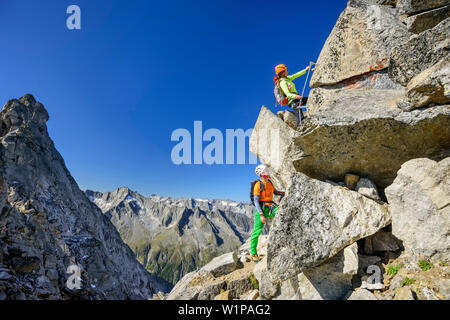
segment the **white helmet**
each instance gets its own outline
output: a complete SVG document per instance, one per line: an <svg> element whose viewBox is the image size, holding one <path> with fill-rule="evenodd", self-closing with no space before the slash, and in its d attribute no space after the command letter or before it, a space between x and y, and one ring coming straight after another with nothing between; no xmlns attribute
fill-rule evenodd
<svg viewBox="0 0 450 320"><path fill-rule="evenodd" d="M255 174L259 176L260 176L264 175L262 174L269 175L269 168L264 165L258 165L255 170Z"/></svg>

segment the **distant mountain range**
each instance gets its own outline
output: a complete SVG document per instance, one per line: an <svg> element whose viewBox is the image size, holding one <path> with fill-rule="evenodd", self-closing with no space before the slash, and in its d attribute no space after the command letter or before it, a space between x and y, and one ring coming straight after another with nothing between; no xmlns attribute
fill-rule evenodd
<svg viewBox="0 0 450 320"><path fill-rule="evenodd" d="M111 221L117 229L123 240L132 250L141 264L150 272L174 284L186 274L202 266L218 255L236 249L250 236L253 225L253 206L249 203L237 202L229 200L185 199L176 199L154 195L145 197L125 187L104 193L89 190L85 192L90 201L96 204Z"/></svg>

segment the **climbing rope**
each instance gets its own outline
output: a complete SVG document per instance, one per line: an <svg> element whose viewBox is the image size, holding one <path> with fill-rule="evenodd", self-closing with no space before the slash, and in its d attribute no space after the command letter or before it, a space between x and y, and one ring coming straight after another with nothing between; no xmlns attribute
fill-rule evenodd
<svg viewBox="0 0 450 320"><path fill-rule="evenodd" d="M306 87L310 72L312 68L312 67L315 63L311 61L310 60L310 65L309 65L310 67L307 74L307 77L306 77L303 89L301 96L301 99L303 99L304 94Z"/></svg>
<svg viewBox="0 0 450 320"><path fill-rule="evenodd" d="M301 103L303 99L304 94L308 80L310 72L312 69L312 67L315 63L311 61L310 60L310 65L309 65L310 67L307 74L307 77L306 77L303 89L300 100L300 106L299 106L301 109ZM308 114L308 110L306 110L307 115Z"/></svg>

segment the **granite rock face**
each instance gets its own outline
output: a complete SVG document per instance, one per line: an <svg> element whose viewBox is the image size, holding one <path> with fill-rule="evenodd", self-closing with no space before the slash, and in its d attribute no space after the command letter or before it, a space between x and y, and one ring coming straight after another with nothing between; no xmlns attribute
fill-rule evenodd
<svg viewBox="0 0 450 320"><path fill-rule="evenodd" d="M368 0L350 0L347 7L341 15L327 40L317 61L317 65L310 83L312 89L320 86L337 84L347 79L387 68L389 64L390 49L396 44L407 40L410 35L405 26L397 17L394 9L387 6L380 6Z"/></svg>
<svg viewBox="0 0 450 320"><path fill-rule="evenodd" d="M437 263L450 260L450 157L438 162L427 159L414 159L403 164L393 184L385 189L392 213L392 233L402 241L406 251L421 257L426 257Z"/></svg>
<svg viewBox="0 0 450 320"><path fill-rule="evenodd" d="M450 45L450 18L447 18L434 27L419 34L411 37L408 41L400 43L393 47L390 55L389 76L392 80L406 87L409 81L414 77L435 64L444 58L448 57L448 53Z"/></svg>
<svg viewBox="0 0 450 320"><path fill-rule="evenodd" d="M9 278L0 280L0 292L8 299L149 299L158 291L167 291L169 287L157 277L149 273L141 266L128 246L123 242L115 228L96 206L90 202L69 173L62 158L48 134L46 123L50 117L45 108L30 95L26 95L20 99L10 100L3 108L0 113L0 267L6 270ZM71 275L80 277L81 282L78 286ZM74 286L66 285L71 280Z"/></svg>
<svg viewBox="0 0 450 320"><path fill-rule="evenodd" d="M334 186L328 183L312 179L298 172L293 178L293 182L288 190L286 197L281 203L281 207L269 233L267 263L268 268L273 277L284 280L319 265L332 257L345 248L358 240L369 236L375 233L380 229L390 224L391 216L387 205L380 204L363 196L357 192Z"/></svg>

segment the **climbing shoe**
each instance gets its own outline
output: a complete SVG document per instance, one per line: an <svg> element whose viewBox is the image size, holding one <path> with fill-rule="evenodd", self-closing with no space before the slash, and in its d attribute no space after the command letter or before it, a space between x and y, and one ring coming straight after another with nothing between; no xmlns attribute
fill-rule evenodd
<svg viewBox="0 0 450 320"><path fill-rule="evenodd" d="M259 256L256 254L252 254L251 256L251 260L254 262L259 262L261 260L260 256Z"/></svg>

